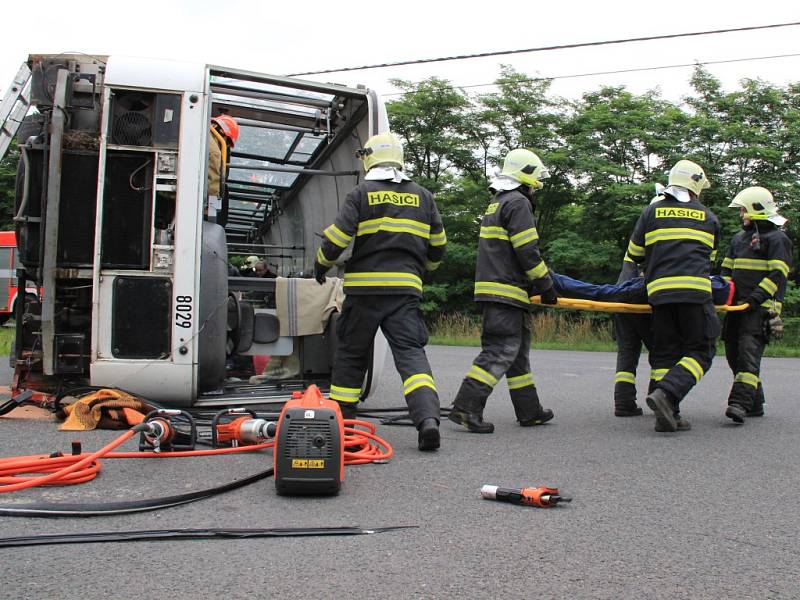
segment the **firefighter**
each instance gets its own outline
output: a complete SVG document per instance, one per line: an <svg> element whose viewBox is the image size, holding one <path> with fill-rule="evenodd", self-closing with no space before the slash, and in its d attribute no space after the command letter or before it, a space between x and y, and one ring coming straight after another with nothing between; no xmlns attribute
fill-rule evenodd
<svg viewBox="0 0 800 600"><path fill-rule="evenodd" d="M209 147L208 182L208 202L206 206L206 215L211 218L215 218L217 212L221 207L220 199L224 190L224 184L231 151L239 137L239 126L233 117L223 114L211 119Z"/></svg>
<svg viewBox="0 0 800 600"><path fill-rule="evenodd" d="M337 325L339 342L334 360L330 397L340 403L345 418L354 418L377 329L381 328L393 353L396 367L402 378L405 398L411 418L418 430L418 448L424 451L436 450L440 445L439 421L440 407L435 383L424 349L428 336L419 305L424 277L438 267L445 251L446 237L437 206L431 193L411 180L403 172L403 151L400 142L392 133L372 136L358 153L367 173L364 180L349 193L334 223L323 231L324 237L316 256L314 268L315 277L320 284L325 282L325 274L352 241L353 249L345 269L343 287L346 295Z"/></svg>
<svg viewBox="0 0 800 600"><path fill-rule="evenodd" d="M729 207L738 208L742 219L743 227L732 239L726 256L722 264L722 275L733 280L735 292L734 302L748 304L750 308L745 312L730 313L726 316L723 334L727 360L734 377L725 415L736 423L742 424L746 417L758 417L764 414L764 394L760 374L760 361L772 329L781 326L780 315L788 274L792 267L792 243L780 228L788 221L778 213L772 194L765 188L756 186L744 189L735 196Z"/></svg>
<svg viewBox="0 0 800 600"><path fill-rule="evenodd" d="M649 352L652 347L652 315L640 314L613 314L613 322L614 334L618 347L614 383L614 414L618 417L639 416L643 414L643 409L637 405L636 375L643 343ZM639 267L626 253L617 283L620 284L641 276Z"/></svg>
<svg viewBox="0 0 800 600"><path fill-rule="evenodd" d="M679 160L670 171L668 185L659 201L651 203L638 219L626 253L635 261L644 264L648 300L653 312L653 340L651 354L651 389L645 401L656 414L655 431L662 432L691 429L689 422L680 417L679 406L681 401L710 368L715 351L715 342L720 330L712 299L709 274L719 243L720 226L716 216L698 200L701 192L711 186L701 166L687 160Z"/></svg>
<svg viewBox="0 0 800 600"><path fill-rule="evenodd" d="M549 175L538 156L528 149L514 149L507 154L500 174L492 182L490 189L495 193L482 218L478 248L474 297L482 309L481 351L464 378L449 415L450 420L463 426L472 433L493 433L494 425L483 419L484 406L495 385L505 375L517 420L521 426L539 425L553 418L552 410L542 408L531 370L529 356L531 337L529 296L540 294L544 303L556 304L556 295L548 269L540 254L532 203L533 192L542 187L541 181Z"/></svg>

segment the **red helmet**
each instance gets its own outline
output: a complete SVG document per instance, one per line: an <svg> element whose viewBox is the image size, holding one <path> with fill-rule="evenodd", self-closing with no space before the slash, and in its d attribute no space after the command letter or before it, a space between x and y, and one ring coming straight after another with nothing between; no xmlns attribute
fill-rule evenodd
<svg viewBox="0 0 800 600"><path fill-rule="evenodd" d="M212 118L212 122L216 123L227 137L231 139L234 144L235 144L239 136L239 126L235 119L229 115L223 114L216 117Z"/></svg>

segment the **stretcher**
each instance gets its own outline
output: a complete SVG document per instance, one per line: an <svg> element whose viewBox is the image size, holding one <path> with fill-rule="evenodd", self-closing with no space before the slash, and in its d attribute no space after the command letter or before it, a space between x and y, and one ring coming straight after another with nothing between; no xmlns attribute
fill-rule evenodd
<svg viewBox="0 0 800 600"><path fill-rule="evenodd" d="M647 314L652 313L652 307L647 304L633 304L618 302L607 302L603 301L558 297L556 305L543 305L562 309L595 312L623 313L634 314ZM750 304L740 304L738 305L714 305L717 312L738 312L747 310ZM542 305L541 300L539 295L530 297L531 303Z"/></svg>

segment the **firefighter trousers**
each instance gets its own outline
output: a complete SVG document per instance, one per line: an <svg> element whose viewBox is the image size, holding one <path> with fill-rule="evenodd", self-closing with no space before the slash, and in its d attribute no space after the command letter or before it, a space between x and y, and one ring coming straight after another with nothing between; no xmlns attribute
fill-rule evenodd
<svg viewBox="0 0 800 600"><path fill-rule="evenodd" d="M652 388L661 388L668 393L677 409L679 403L700 380L711 366L715 351L715 343L720 331L719 322L713 305L710 301L703 304L679 303L660 304L653 306L653 347L651 353L651 372Z"/></svg>
<svg viewBox="0 0 800 600"><path fill-rule="evenodd" d="M524 421L537 417L542 411L531 369L529 356L531 339L530 314L526 309L500 303L481 302L483 311L481 342L482 349L463 380L454 402L454 408L465 412L482 414L488 398L498 381L505 375L517 420Z"/></svg>
<svg viewBox="0 0 800 600"><path fill-rule="evenodd" d="M652 348L652 319L651 315L613 314L614 333L618 347L614 385L614 404L617 409L629 409L636 407L636 374L643 343L649 352Z"/></svg>
<svg viewBox="0 0 800 600"><path fill-rule="evenodd" d="M764 402L763 388L760 377L760 365L765 347L769 340L766 334L766 322L768 318L766 311L759 307L742 313L730 313L726 316L723 336L728 364L734 376L734 380L728 398L728 404L738 404L748 411L759 410Z"/></svg>
<svg viewBox="0 0 800 600"><path fill-rule="evenodd" d="M345 407L355 407L359 400L367 369L372 354L371 349L378 327L382 330L392 352L396 367L402 379L405 399L409 409L410 416L416 427L427 418L440 419L440 405L431 369L424 350L428 337L419 306L419 298L411 295L346 295L337 324L338 345L334 360L330 398L339 401Z"/></svg>

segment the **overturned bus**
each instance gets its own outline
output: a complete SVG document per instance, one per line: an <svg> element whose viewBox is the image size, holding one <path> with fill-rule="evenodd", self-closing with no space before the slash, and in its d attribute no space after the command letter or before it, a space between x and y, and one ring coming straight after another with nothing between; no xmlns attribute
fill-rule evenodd
<svg viewBox="0 0 800 600"><path fill-rule="evenodd" d="M328 389L336 343L335 292L321 290L311 276L322 229L334 220L340 204L362 174L356 152L370 136L389 129L384 105L373 91L211 66L148 59L61 54L30 56L16 83L20 101L31 103L15 137L20 150L15 207L19 286L39 289L16 314L14 389L49 394L82 387L114 387L175 407L245 404L283 398L311 383ZM219 195L210 205L207 186L211 118L224 114L235 118L240 130ZM245 277L232 266L246 256L259 256L277 278ZM366 397L384 361L386 341L378 337L362 391ZM322 293L331 295L331 302L318 302ZM260 368L271 363L285 368Z"/></svg>

